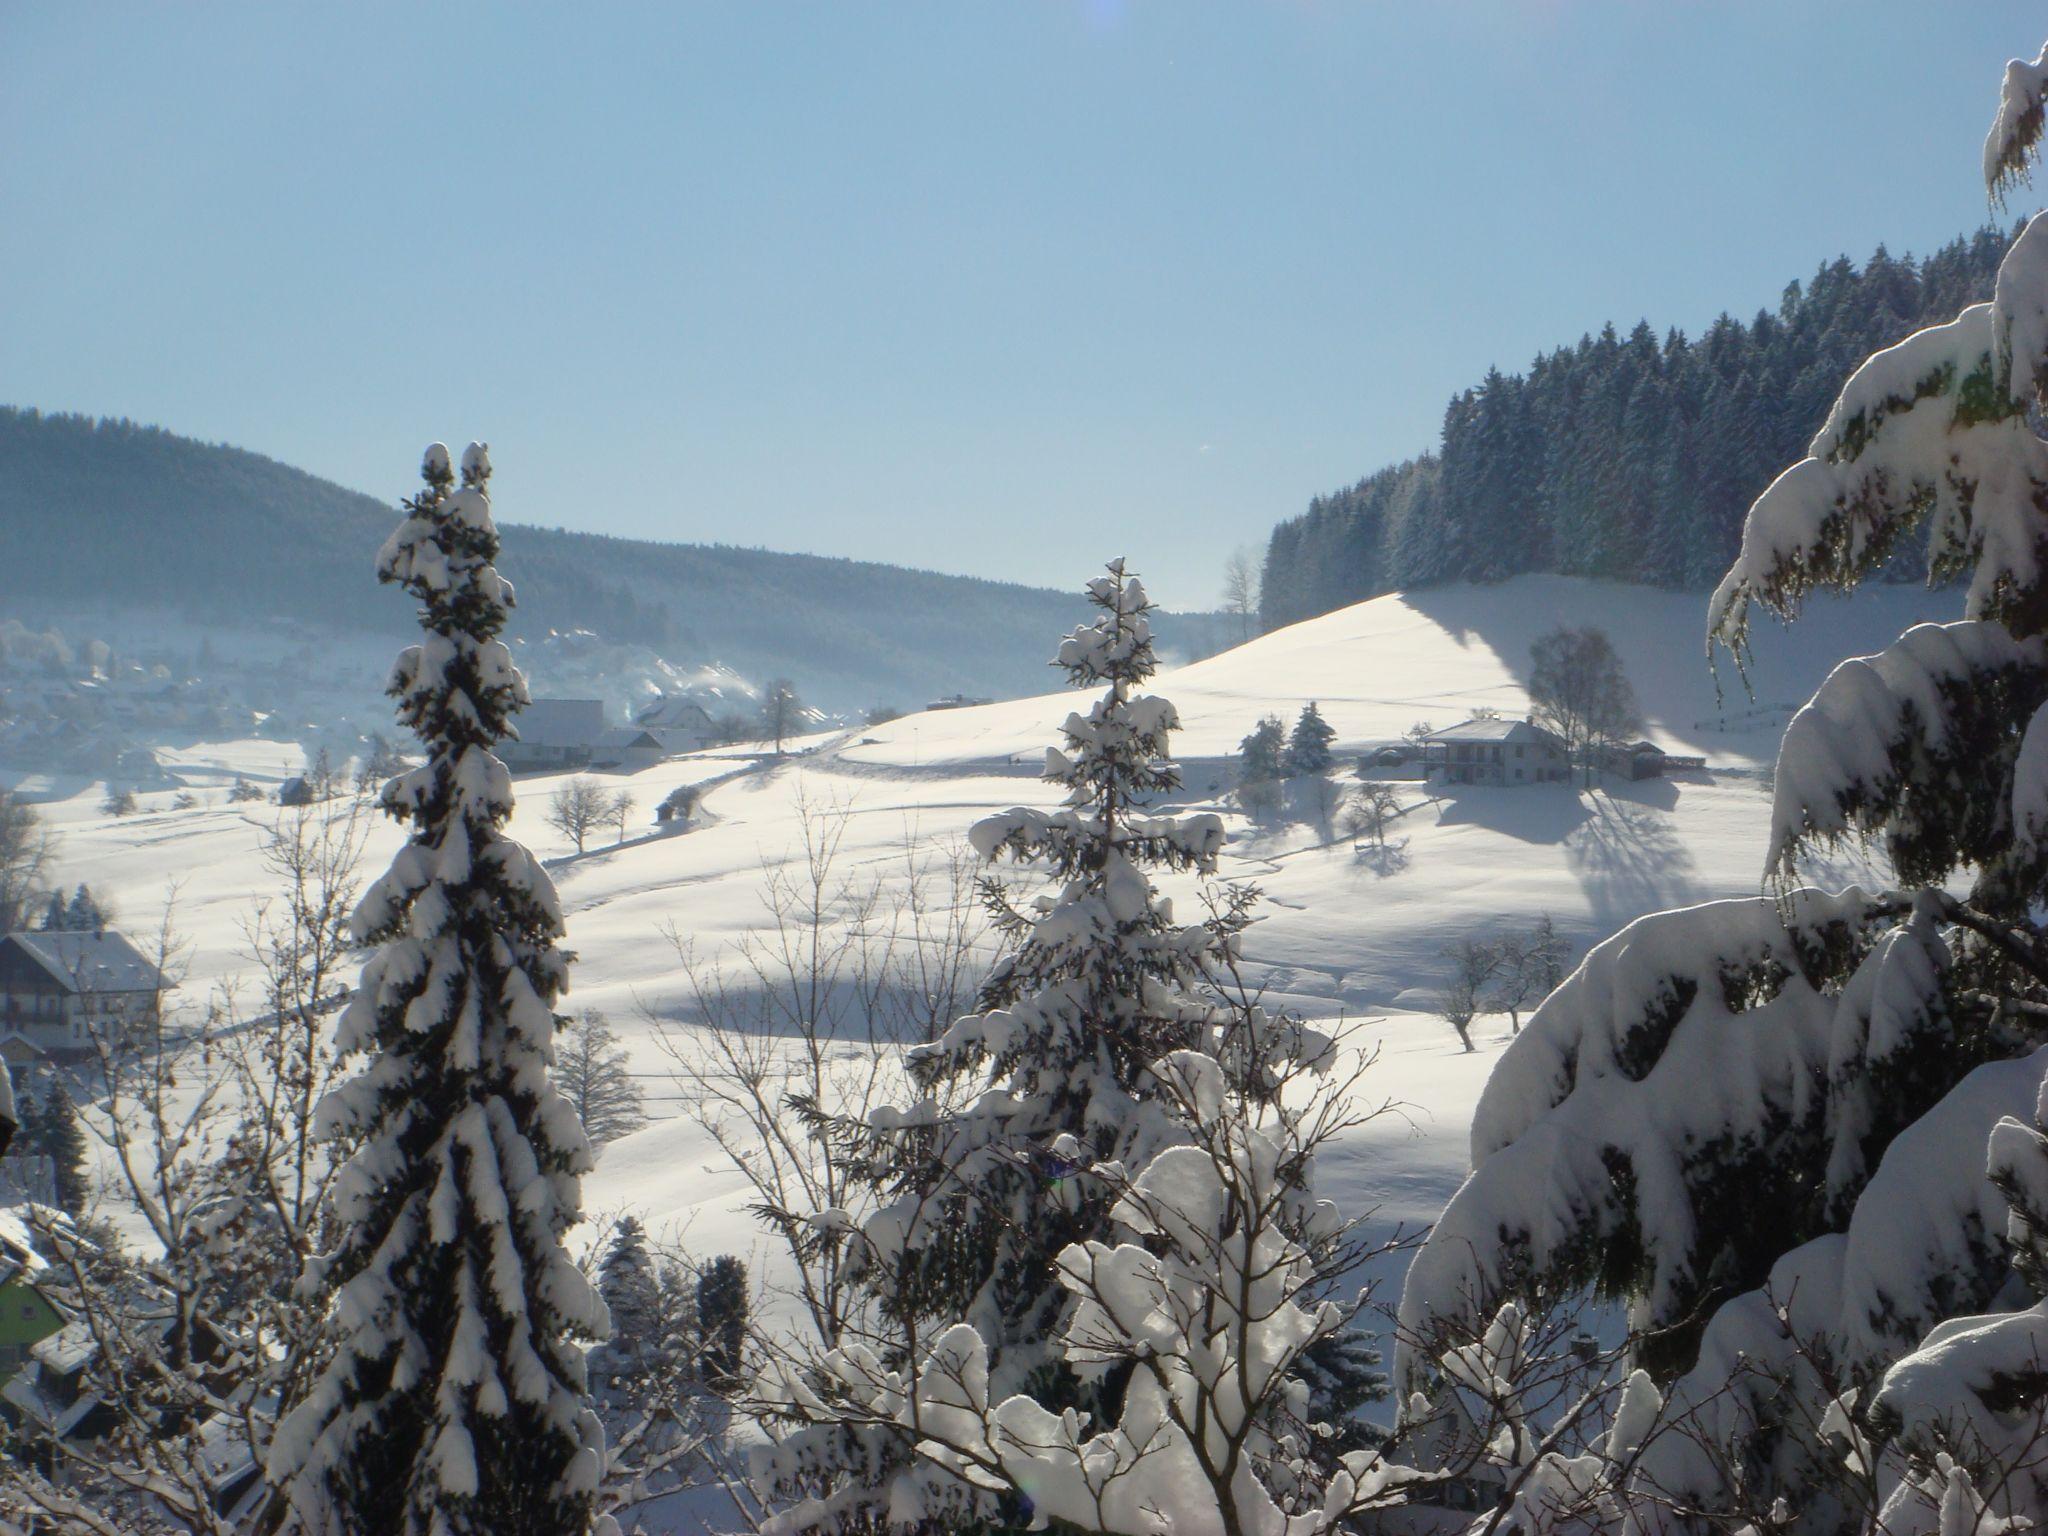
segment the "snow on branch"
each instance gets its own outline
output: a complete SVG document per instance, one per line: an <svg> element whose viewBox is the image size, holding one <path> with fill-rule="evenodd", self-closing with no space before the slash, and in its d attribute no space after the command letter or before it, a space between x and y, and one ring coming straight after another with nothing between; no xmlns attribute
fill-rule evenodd
<svg viewBox="0 0 2048 1536"><path fill-rule="evenodd" d="M1998 110L1983 149L1983 174L1988 193L1997 201L2014 185L2028 179L2044 126L2044 96L2048 96L2048 43L2032 62L2016 59L2007 62Z"/></svg>
<svg viewBox="0 0 2048 1536"><path fill-rule="evenodd" d="M2017 752L2008 727L2014 713L2031 714L2048 696L2048 653L2039 639L2015 640L2003 626L1982 621L1916 625L1880 654L1843 661L1787 727L1776 768L1769 862L1776 874L1790 877L1801 852L1815 845L1830 848L1851 834L1883 842L1899 878L1915 884L1940 882L1964 864L1982 867L2012 854L2009 782Z"/></svg>
<svg viewBox="0 0 2048 1536"><path fill-rule="evenodd" d="M1776 1227L1823 1222L1829 1203L1855 1191L1813 1186L1798 1171L1829 1163L1829 1138L1868 1129L1856 1118L1857 1084L1869 1066L1943 1031L1946 1019L1934 991L1946 960L1933 919L1909 913L1907 902L1853 888L1838 895L1802 888L1782 899L1728 900L1642 918L1593 950L1507 1047L1475 1109L1472 1171L1414 1260L1402 1303L1396 1387L1411 1391L1430 1367L1417 1342L1486 1314L1520 1289L1539 1284L1551 1295L1587 1283L1639 1293L1646 1327L1678 1326L1720 1280L1709 1270L1730 1264L1756 1284L1768 1267ZM1874 1028L1867 982L1824 993L1819 980L1835 963L1860 961L1858 968L1916 981L1923 1005L1910 1015L1894 993ZM1848 1157L1831 1166L1841 1180L1860 1182L1861 1166ZM1745 1214L1760 1207L1776 1213L1768 1233Z"/></svg>

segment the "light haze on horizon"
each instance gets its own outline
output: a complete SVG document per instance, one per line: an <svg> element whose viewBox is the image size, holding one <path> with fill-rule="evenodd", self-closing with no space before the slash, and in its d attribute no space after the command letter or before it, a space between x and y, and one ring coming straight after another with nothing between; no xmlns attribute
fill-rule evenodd
<svg viewBox="0 0 2048 1536"><path fill-rule="evenodd" d="M1323 493L1434 445L1448 395L1610 320L1698 331L1723 308L1745 318L1836 253L1925 252L1987 220L1977 161L2005 58L2038 50L2048 12L2016 2L1634 4L1523 0L1447 4L1058 0L1022 4L485 6L0 4L0 403L125 416L258 451L388 500L407 492L426 439L490 438L501 518L638 537L761 545L1068 587L1120 552L1176 607L1213 603L1224 556Z"/></svg>

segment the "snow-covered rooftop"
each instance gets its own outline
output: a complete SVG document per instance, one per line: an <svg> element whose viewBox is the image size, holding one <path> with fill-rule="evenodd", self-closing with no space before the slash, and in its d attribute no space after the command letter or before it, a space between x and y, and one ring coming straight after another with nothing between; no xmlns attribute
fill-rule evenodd
<svg viewBox="0 0 2048 1536"><path fill-rule="evenodd" d="M1527 720L1498 718L1475 718L1428 734L1425 740L1452 742L1514 742L1557 741L1555 734Z"/></svg>
<svg viewBox="0 0 2048 1536"><path fill-rule="evenodd" d="M115 993L153 991L162 983L159 971L124 935L108 930L99 932L38 930L9 933L0 942L16 946L63 987L72 992Z"/></svg>

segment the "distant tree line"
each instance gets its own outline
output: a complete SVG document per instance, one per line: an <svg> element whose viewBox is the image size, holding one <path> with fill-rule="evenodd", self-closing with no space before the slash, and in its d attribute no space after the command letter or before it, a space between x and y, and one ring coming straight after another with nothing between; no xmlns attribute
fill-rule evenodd
<svg viewBox="0 0 2048 1536"><path fill-rule="evenodd" d="M1448 403L1439 451L1377 472L1274 529L1265 555L1258 615L1267 630L1380 594L1454 580L1493 581L1532 571L1595 576L1680 588L1710 585L1730 563L1747 507L1782 467L1800 458L1845 378L1867 354L1989 296L2009 237L1989 227L1920 261L1878 249L1860 269L1843 256L1786 288L1779 307L1743 323L1724 313L1697 340L1673 329L1660 338L1645 321L1624 336L1612 325L1535 360L1526 374L1490 373Z"/></svg>

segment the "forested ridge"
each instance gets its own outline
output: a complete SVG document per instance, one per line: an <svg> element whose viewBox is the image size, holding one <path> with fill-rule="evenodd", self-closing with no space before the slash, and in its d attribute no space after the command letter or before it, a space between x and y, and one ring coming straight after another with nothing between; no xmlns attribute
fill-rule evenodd
<svg viewBox="0 0 2048 1536"><path fill-rule="evenodd" d="M127 421L0 407L0 524L10 558L0 564L0 601L14 615L51 623L69 608L106 603L165 608L202 620L228 611L249 618L285 617L343 629L388 628L391 614L361 580L390 527L389 505L255 453ZM861 561L710 544L663 543L513 524L502 529L509 568L518 571L519 604L511 632L524 637L577 628L647 645L680 662L721 661L753 676L790 675L815 702L852 708L881 699L912 706L938 694L1027 694L1050 687L1045 638L1078 621L1085 606L1068 593ZM1202 619L1161 616L1175 643L1196 650L1208 635ZM504 486L507 506L519 504L515 476Z"/></svg>
<svg viewBox="0 0 2048 1536"><path fill-rule="evenodd" d="M1989 227L1919 260L1878 249L1860 268L1842 256L1786 287L1780 305L1743 323L1724 312L1696 339L1639 322L1624 336L1613 324L1534 360L1525 375L1496 371L1449 401L1438 451L1380 470L1274 528L1262 570L1261 623L1269 630L1380 594L1454 580L1492 581L1527 572L1575 574L1686 588L1711 586L1735 556L1744 513L1780 469L1800 458L1850 371L1870 353L1989 297L2010 236Z"/></svg>

